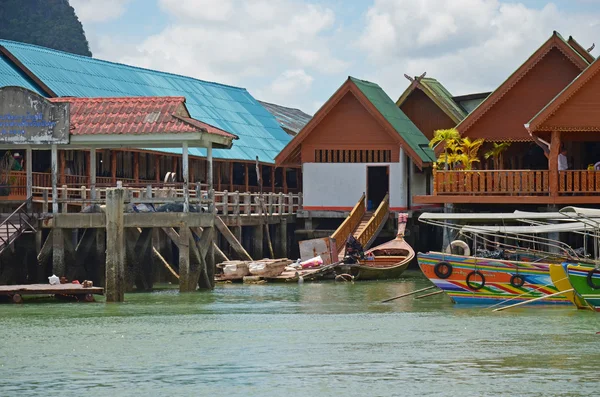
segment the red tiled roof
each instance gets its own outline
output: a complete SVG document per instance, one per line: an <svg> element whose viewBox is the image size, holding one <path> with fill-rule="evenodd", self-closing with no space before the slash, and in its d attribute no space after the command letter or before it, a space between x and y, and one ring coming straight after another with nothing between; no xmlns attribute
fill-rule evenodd
<svg viewBox="0 0 600 397"><path fill-rule="evenodd" d="M232 138L238 138L234 135L190 118L185 103L185 97L130 97L108 98L87 98L63 97L59 98L49 98L53 102L70 102L71 135L127 134L133 135L162 133L166 134L200 132L206 132ZM189 123L188 119L194 121Z"/></svg>

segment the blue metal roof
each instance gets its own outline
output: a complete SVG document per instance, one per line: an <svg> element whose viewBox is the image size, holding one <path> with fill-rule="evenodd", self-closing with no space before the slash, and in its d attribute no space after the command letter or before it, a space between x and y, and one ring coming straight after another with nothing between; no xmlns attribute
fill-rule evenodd
<svg viewBox="0 0 600 397"><path fill-rule="evenodd" d="M43 91L27 76L21 71L9 60L2 54L0 54L0 87L9 86L18 86L26 88L35 92L41 95L44 95Z"/></svg>
<svg viewBox="0 0 600 397"><path fill-rule="evenodd" d="M186 105L192 117L237 135L241 139L234 141L232 149L213 149L213 157L218 158L254 161L257 155L261 162L274 163L274 158L292 138L279 125L276 119L244 89L172 74L115 63L67 53L33 45L1 40L0 45L4 47L45 84L59 96L93 97L146 96L186 96ZM193 150L203 156L206 150ZM21 83L10 82L11 85L25 86ZM167 150L157 149L161 151L172 153L171 149ZM0 79L0 86L7 85Z"/></svg>

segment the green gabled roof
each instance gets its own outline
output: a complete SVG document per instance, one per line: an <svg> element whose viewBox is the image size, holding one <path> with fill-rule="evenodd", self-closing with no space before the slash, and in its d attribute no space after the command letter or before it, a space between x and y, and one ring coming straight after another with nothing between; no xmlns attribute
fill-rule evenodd
<svg viewBox="0 0 600 397"><path fill-rule="evenodd" d="M456 120L461 121L467 116L467 112L463 109L455 102L451 93L439 82L433 78L424 78L420 80L420 84L430 91L431 94L436 98L438 103L454 116L453 119Z"/></svg>
<svg viewBox="0 0 600 397"><path fill-rule="evenodd" d="M394 102L383 90L380 86L374 83L350 77L349 78L403 139L419 157L424 163L436 162L436 157L433 151L429 146L429 141L425 136L404 113L403 111L398 108Z"/></svg>

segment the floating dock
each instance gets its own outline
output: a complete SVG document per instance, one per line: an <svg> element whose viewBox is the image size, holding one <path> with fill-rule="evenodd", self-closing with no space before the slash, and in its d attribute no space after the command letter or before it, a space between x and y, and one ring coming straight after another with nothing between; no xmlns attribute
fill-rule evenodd
<svg viewBox="0 0 600 397"><path fill-rule="evenodd" d="M24 295L55 295L68 297L70 296L75 298L79 301L90 302L94 301L94 295L104 295L104 290L100 287L84 287L80 284L58 284L54 285L48 284L32 284L28 285L8 285L0 286L0 297L6 296L15 303L22 303Z"/></svg>

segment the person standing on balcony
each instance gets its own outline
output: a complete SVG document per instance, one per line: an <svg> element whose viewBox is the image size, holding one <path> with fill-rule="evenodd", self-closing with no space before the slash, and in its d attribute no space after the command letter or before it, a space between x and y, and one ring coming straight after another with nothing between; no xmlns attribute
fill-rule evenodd
<svg viewBox="0 0 600 397"><path fill-rule="evenodd" d="M558 169L559 171L563 171L568 170L568 165L567 152L566 148L562 145L561 144L560 152L558 156Z"/></svg>
<svg viewBox="0 0 600 397"><path fill-rule="evenodd" d="M567 151L564 145L561 144L559 153L558 158L558 170L563 171L568 170L568 166ZM551 144L538 137L533 135L530 133L535 143L543 149L545 157L549 159L550 149Z"/></svg>

